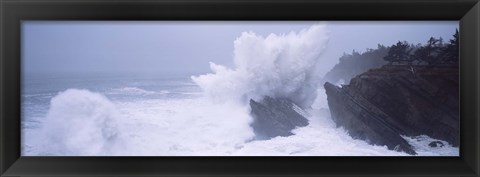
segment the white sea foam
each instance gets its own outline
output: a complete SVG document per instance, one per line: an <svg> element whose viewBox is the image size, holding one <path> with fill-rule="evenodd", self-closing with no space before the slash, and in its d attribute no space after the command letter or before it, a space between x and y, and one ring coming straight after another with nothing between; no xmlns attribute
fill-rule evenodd
<svg viewBox="0 0 480 177"><path fill-rule="evenodd" d="M409 154L389 150L384 146L372 146L361 140L354 140L341 128L337 128L330 117L328 109L307 109L309 122L308 126L295 129L292 136L286 137L277 137L270 140L258 141L251 141L254 136L252 129L249 125L252 120L250 116L248 107L234 102L216 103L206 97L183 99L153 99L122 102L111 102L102 95L84 90L69 89L53 98L47 118L43 123L44 128L39 132L30 131L27 136L31 140L39 140L37 145L30 143L24 145L23 155L84 155L161 156L244 156L286 156L290 155L305 156L404 156ZM458 148L452 147L445 142L446 146L434 148L427 146L433 140L423 136L415 138L403 137L414 146L419 155L430 156L440 155L451 156L458 156ZM319 99L325 99L324 95L319 95Z"/></svg>
<svg viewBox="0 0 480 177"><path fill-rule="evenodd" d="M249 125L251 121L248 108L233 102L227 102L220 104L214 103L204 98L180 99L152 99L139 101L119 102L113 103L101 94L85 90L69 89L60 93L52 99L48 114L43 122L43 128L39 131L28 131L26 135L27 141L23 151L24 155L84 156L123 155L131 156L176 155L227 155L246 142L254 138L253 131Z"/></svg>
<svg viewBox="0 0 480 177"><path fill-rule="evenodd" d="M316 97L317 79L314 74L315 68L321 54L326 46L328 39L328 33L324 24L318 24L298 32L291 32L287 34L271 34L266 37L260 36L252 32L243 32L239 38L234 41L234 58L235 68L231 69L214 63L210 63L210 68L214 73L192 77L193 81L199 85L205 92L207 96L217 101L222 101L236 99L245 102L252 98L256 100L261 100L264 96L281 97L287 97L303 108L308 107L312 104Z"/></svg>
<svg viewBox="0 0 480 177"><path fill-rule="evenodd" d="M246 143L242 148L236 151L234 155L259 156L406 156L409 154L388 150L386 146L373 146L366 143L365 141L352 139L342 128L336 128L334 123L329 116L328 110L323 109L321 110L308 110L312 116L308 117L309 121L309 126L298 128L293 131L294 135L287 137L277 137L269 140Z"/></svg>
<svg viewBox="0 0 480 177"><path fill-rule="evenodd" d="M414 150L421 156L459 156L459 149L458 147L454 147L450 144L447 142L442 140L434 139L426 135L422 135L413 137L402 136L408 143L412 145ZM428 145L431 144L429 143L437 141L443 143L443 145L442 146L432 147Z"/></svg>
<svg viewBox="0 0 480 177"><path fill-rule="evenodd" d="M105 97L97 93L93 93L87 90L68 89L51 99L50 108L44 120L38 141L39 149L39 154L50 155L106 155L110 154L112 148L119 142L117 138L119 132L115 119L119 116L114 105Z"/></svg>
<svg viewBox="0 0 480 177"><path fill-rule="evenodd" d="M90 155L159 156L165 155L176 156L244 155L249 156L284 155L361 156L376 155L386 156L409 155L405 153L388 150L386 146L372 146L361 140L354 140L341 128L337 128L330 117L325 92L321 87L317 88L314 72L319 57L326 45L328 37L324 24L317 24L308 29L281 35L272 34L266 37L259 36L252 32L245 32L234 42L235 48L234 55L235 69L210 63L213 73L192 77L193 81L203 89L205 97L166 99L132 99L112 102L102 95L85 90L69 89L60 93L51 100L50 107L41 129L30 129L25 132L22 155L75 155L86 156ZM275 138L263 141L251 141L255 135L249 125L252 121L246 101L251 98L259 99L266 95L276 97L287 97L303 108L314 107L305 112L297 106L293 108L306 115L309 120L308 126L295 129L292 136ZM421 139L405 137L415 148L420 155L458 155L458 149L449 146L433 149L424 145L432 139L425 138ZM111 90L105 94L138 95L163 94L161 92L148 91L134 86Z"/></svg>
<svg viewBox="0 0 480 177"><path fill-rule="evenodd" d="M250 125L251 119L249 115L249 111L246 107L233 103L228 103L218 104L210 101L204 98L196 98L192 99L151 100L123 103L118 105L119 110L124 116L121 121L125 128L124 131L129 143L133 145L126 155L143 155L147 156L156 155L180 155L184 156L195 155L228 155L248 141L252 139L254 135Z"/></svg>
<svg viewBox="0 0 480 177"><path fill-rule="evenodd" d="M151 91L143 89L136 87L122 87L124 88L120 88L109 90L111 91L106 92L106 94L110 94L125 95L144 95L161 94L166 94L170 92L165 90L163 90L158 92L154 91Z"/></svg>

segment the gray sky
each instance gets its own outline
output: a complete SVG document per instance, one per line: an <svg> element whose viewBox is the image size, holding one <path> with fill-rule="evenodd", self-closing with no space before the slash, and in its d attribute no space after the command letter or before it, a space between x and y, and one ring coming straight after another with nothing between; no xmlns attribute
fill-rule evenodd
<svg viewBox="0 0 480 177"><path fill-rule="evenodd" d="M22 59L23 71L27 73L146 73L150 74L171 73L184 73L191 74L210 72L209 61L233 68L233 42L243 31L252 31L263 36L273 33L281 34L300 30L309 27L318 22L186 22L167 22L163 21L141 22L99 22L23 21L22 26ZM445 41L451 38L458 26L458 21L402 22L348 22L327 22L330 33L329 43L322 57L320 64L324 67L331 67L338 62L338 58L345 52L349 53L353 50L363 51L367 48L376 48L378 43L388 46L402 39L411 43L425 43L430 36L443 37Z"/></svg>

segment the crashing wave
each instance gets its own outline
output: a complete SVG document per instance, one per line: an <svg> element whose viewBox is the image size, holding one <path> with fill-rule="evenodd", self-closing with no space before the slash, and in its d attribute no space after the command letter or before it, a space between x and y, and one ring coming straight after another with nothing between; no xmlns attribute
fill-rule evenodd
<svg viewBox="0 0 480 177"><path fill-rule="evenodd" d="M266 96L277 98L288 98L301 107L305 108L311 106L316 96L317 83L316 82L318 76L314 75L316 65L319 61L319 57L326 47L328 40L328 34L325 24L318 24L310 27L299 32L292 32L280 35L275 34L271 34L266 37L260 36L252 32L243 32L240 37L235 40L234 45L234 58L235 68L231 69L214 63L210 63L210 67L213 73L192 77L193 81L197 84L205 91L206 95L217 101L238 100L247 104L249 99L260 100Z"/></svg>
<svg viewBox="0 0 480 177"><path fill-rule="evenodd" d="M103 95L85 90L73 89L69 89L60 93L51 100L50 107L43 123L42 133L43 137L38 139L43 149L39 150L47 155L106 155L105 153L110 151L109 149L113 147L119 133L115 120L118 114L114 105ZM55 154L48 154L53 152Z"/></svg>

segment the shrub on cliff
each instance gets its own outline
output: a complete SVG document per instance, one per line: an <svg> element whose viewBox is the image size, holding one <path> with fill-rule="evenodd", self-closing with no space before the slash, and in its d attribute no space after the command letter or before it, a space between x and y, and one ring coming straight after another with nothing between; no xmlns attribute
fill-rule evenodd
<svg viewBox="0 0 480 177"><path fill-rule="evenodd" d="M416 45L418 46L409 45L408 42L400 42L400 41L396 44L391 46L388 52L388 55L384 57L384 60L389 62L389 64L394 64L392 63L397 62L400 64L405 62L409 64L421 64L433 66L433 65L451 63L458 63L459 43L458 36L459 38L458 29L457 29L452 39L450 39L448 44L444 44L443 39L441 38L430 37L430 38L425 45Z"/></svg>

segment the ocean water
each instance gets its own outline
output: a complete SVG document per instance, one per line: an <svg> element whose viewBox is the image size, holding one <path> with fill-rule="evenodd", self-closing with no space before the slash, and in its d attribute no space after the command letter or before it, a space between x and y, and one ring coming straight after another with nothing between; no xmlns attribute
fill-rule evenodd
<svg viewBox="0 0 480 177"><path fill-rule="evenodd" d="M28 156L409 156L405 153L388 150L386 146L369 145L365 141L352 139L344 129L337 127L330 117L325 93L319 80L330 68L322 67L321 56L329 41L329 34L325 24L316 24L309 28L284 34L273 34L262 36L252 32L243 32L234 42L233 67L210 63L211 72L195 74L123 75L105 75L99 74L77 75L71 74L25 75L22 82L22 156ZM259 100L265 96L289 98L301 107L310 109L303 110L309 122L308 126L294 129L292 136L275 138L268 140L254 140L254 134L250 125L253 120L250 114L249 99ZM427 136L404 137L414 148L420 156L459 156L459 149L446 144L442 147L428 147L432 139Z"/></svg>
<svg viewBox="0 0 480 177"><path fill-rule="evenodd" d="M385 147L369 145L364 141L352 139L342 128L337 128L330 118L324 90L320 88L316 92L317 96L312 109L307 110L308 126L293 130L295 135L287 137L277 137L270 140L253 141L254 134L249 125L252 121L248 105L241 102L217 102L208 97L189 75L171 77L131 76L90 76L78 75L42 76L37 75L25 78L22 85L22 156L29 156L407 156L408 154L389 150ZM458 156L458 148L448 146L433 148L428 146L429 137L404 137L416 146L419 155L436 156Z"/></svg>

